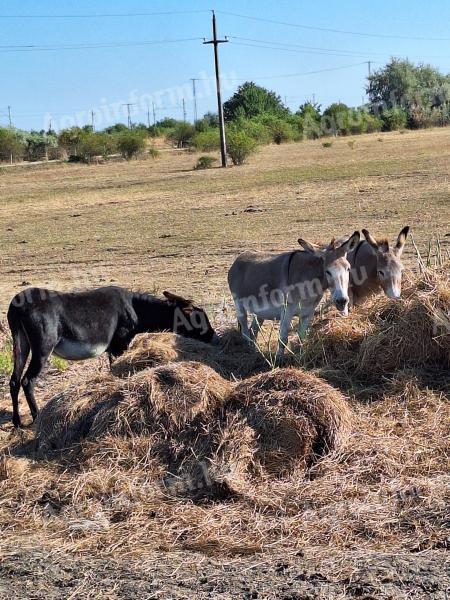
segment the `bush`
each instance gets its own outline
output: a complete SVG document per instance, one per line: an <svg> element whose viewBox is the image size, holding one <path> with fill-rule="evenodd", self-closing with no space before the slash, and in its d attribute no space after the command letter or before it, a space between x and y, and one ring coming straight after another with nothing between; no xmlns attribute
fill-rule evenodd
<svg viewBox="0 0 450 600"><path fill-rule="evenodd" d="M408 118L406 111L400 108L393 108L383 111L381 118L383 125L383 130L388 131L392 131L401 129L406 127Z"/></svg>
<svg viewBox="0 0 450 600"><path fill-rule="evenodd" d="M175 143L178 148L183 148L190 145L194 136L196 132L195 127L189 123L182 122L178 122L174 129L167 134L167 139L173 143Z"/></svg>
<svg viewBox="0 0 450 600"><path fill-rule="evenodd" d="M212 168L214 162L218 161L215 157L208 155L204 155L200 157L199 158L194 168L195 170L199 170L208 169Z"/></svg>
<svg viewBox="0 0 450 600"><path fill-rule="evenodd" d="M256 150L257 144L255 140L249 136L246 132L232 129L227 132L227 151L234 165L240 165L244 163L250 154L251 154Z"/></svg>
<svg viewBox="0 0 450 600"><path fill-rule="evenodd" d="M136 157L144 151L145 147L145 135L140 131L133 131L127 130L126 132L120 133L117 137L117 146L122 156L128 160Z"/></svg>
<svg viewBox="0 0 450 600"><path fill-rule="evenodd" d="M323 142L322 145L324 148L331 148L333 144L333 142L331 141L326 141L328 142Z"/></svg>
<svg viewBox="0 0 450 600"><path fill-rule="evenodd" d="M209 128L205 130L197 133L194 137L192 142L196 149L203 151L212 151L220 148L220 136L219 129L213 128Z"/></svg>
<svg viewBox="0 0 450 600"><path fill-rule="evenodd" d="M17 132L12 129L0 128L0 161L9 161L12 159L13 161L22 159L26 150L24 141L20 137Z"/></svg>
<svg viewBox="0 0 450 600"><path fill-rule="evenodd" d="M266 125L258 118L252 119L242 119L236 122L235 123L235 129L240 130L253 139L256 143L261 144L267 144L271 142L272 138L271 133Z"/></svg>
<svg viewBox="0 0 450 600"><path fill-rule="evenodd" d="M161 154L159 150L153 146L150 146L149 150L148 151L149 156L154 159L158 158L160 155Z"/></svg>
<svg viewBox="0 0 450 600"><path fill-rule="evenodd" d="M266 115L259 119L260 123L267 128L270 136L270 140L277 144L281 144L282 143L290 140L294 138L294 133L292 127L288 122L281 118L270 115Z"/></svg>
<svg viewBox="0 0 450 600"><path fill-rule="evenodd" d="M103 133L96 133L89 131L84 131L80 137L80 140L78 144L78 154L84 162L89 163L96 157L101 156L105 158L114 152L116 145L113 136Z"/></svg>

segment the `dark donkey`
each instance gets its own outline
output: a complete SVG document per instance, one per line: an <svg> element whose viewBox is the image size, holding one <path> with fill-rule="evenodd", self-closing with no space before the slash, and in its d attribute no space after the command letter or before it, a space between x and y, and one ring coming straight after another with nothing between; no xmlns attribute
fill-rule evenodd
<svg viewBox="0 0 450 600"><path fill-rule="evenodd" d="M10 304L7 317L13 340L14 367L10 385L13 408L13 424L18 428L21 424L18 405L19 390L22 385L33 419L37 416L38 411L34 396L34 385L48 358L53 353L62 358L70 360L84 360L108 352L110 360L124 352L135 335L139 333L169 330L184 336L207 342L215 342L217 337L204 310L194 305L192 301L164 291L165 300L146 294L134 293L119 287L105 287L89 291L70 293L60 293L44 289L31 288L16 295ZM30 350L32 354L28 368L22 377Z"/></svg>

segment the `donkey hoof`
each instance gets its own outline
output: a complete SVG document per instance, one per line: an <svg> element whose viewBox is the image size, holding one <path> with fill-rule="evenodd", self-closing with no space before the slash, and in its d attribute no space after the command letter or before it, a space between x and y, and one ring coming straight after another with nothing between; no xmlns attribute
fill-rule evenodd
<svg viewBox="0 0 450 600"><path fill-rule="evenodd" d="M18 428L22 428L22 423L20 418L13 417L12 422L13 422L13 426L17 429Z"/></svg>

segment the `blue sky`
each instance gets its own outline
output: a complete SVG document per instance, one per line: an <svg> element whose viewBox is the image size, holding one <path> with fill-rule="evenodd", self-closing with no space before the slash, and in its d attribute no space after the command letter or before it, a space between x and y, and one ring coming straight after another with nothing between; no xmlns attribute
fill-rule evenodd
<svg viewBox="0 0 450 600"><path fill-rule="evenodd" d="M146 121L148 104L152 121L152 101L155 105L157 119L167 116L183 118L183 97L188 120L193 120L192 78L197 78L198 114L216 110L212 47L203 45L202 38L211 36L211 8L216 9L220 36L230 36L230 43L220 46L224 100L231 95L241 81L250 79L277 92L292 109L313 96L324 106L339 100L350 105L361 104L368 67L366 61L371 60L373 69L379 68L392 56L407 57L416 62L428 62L450 73L450 2L446 0L399 0L371 2L348 0L315 1L221 0L192 0L188 3L174 0L110 0L80 1L22 0L18 2L0 1L1 52L0 73L0 124L7 124L7 106L11 105L13 124L26 129L47 127L50 119L54 128L90 122L90 110L94 110L98 129L118 120L126 123L126 102L132 102L132 121ZM85 15L111 13L147 13L197 10L178 14L85 18L49 18L56 15ZM44 50L11 48L30 45L56 47L76 45L105 45L95 48ZM197 39L160 44L133 45L138 42ZM307 26L375 35L359 35L307 28ZM48 15L48 18L16 18L22 15ZM304 26L296 27L270 22L275 21Z"/></svg>

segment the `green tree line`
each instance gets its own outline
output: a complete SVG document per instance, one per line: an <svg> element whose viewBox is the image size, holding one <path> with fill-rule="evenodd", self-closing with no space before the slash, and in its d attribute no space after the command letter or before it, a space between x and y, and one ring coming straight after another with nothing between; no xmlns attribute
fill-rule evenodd
<svg viewBox="0 0 450 600"><path fill-rule="evenodd" d="M388 64L376 71L368 79L367 88L368 104L354 108L340 102L334 103L324 109L318 104L306 101L294 112L284 105L279 95L252 82L243 83L224 105L228 154L234 164L239 165L261 144L289 142L331 136L343 136L408 128L418 128L450 125L450 75L444 75L431 65L415 65L407 60L392 59ZM220 145L218 117L213 113L208 113L193 124L169 118L161 120L149 128L140 123L131 130L120 123L95 133L90 126L68 128L57 134L52 131L27 132L12 128L0 128L0 161L41 160L63 153L72 161L92 162L96 158L119 154L129 160L146 152L156 157L157 153L151 143L151 138L164 137L177 148L189 148L204 152L216 151Z"/></svg>

